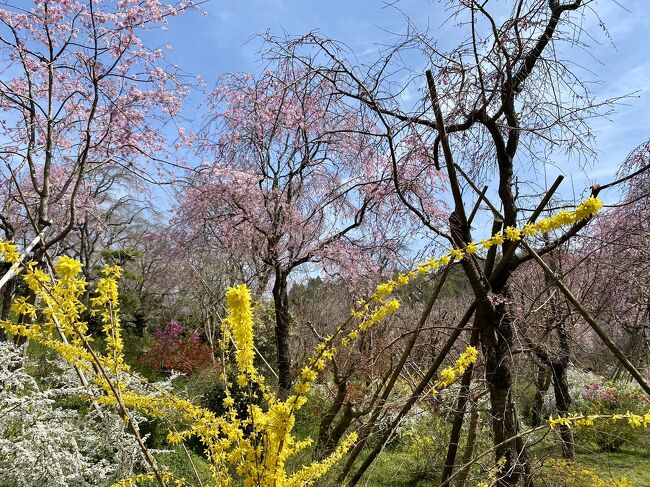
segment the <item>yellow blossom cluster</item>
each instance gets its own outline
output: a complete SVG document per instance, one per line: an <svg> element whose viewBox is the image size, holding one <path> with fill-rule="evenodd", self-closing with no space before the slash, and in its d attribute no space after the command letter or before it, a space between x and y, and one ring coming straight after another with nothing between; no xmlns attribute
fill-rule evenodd
<svg viewBox="0 0 650 487"><path fill-rule="evenodd" d="M10 242L0 240L0 252L1 256L0 260L9 263L14 263L18 262L20 258L20 254L17 250L16 245Z"/></svg>
<svg viewBox="0 0 650 487"><path fill-rule="evenodd" d="M435 394L441 390L448 387L470 367L478 358L478 351L474 346L469 346L456 360L453 366L449 366L440 371L438 380L434 385L432 389L432 393Z"/></svg>
<svg viewBox="0 0 650 487"><path fill-rule="evenodd" d="M635 428L646 427L650 426L650 410L642 415L632 413L628 411L624 414L596 415L588 415L572 414L565 416L549 417L548 424L553 430L559 426L576 427L593 426L596 421L610 421L614 422L621 421L627 421L629 425Z"/></svg>
<svg viewBox="0 0 650 487"><path fill-rule="evenodd" d="M247 387L251 396L255 394L251 386L255 384L263 392L264 407L249 401L248 417L240 418L234 407L234 401L227 390L224 406L228 409L224 418L212 418L210 422L214 425L216 421L222 436L217 442L209 430L198 430L194 424L191 428L207 446L215 467L215 478L219 478L219 485L235 485L235 480L229 476L227 465L234 466L237 477L242 480L244 486L276 487L310 485L328 471L356 441L356 434L349 435L330 456L323 460L303 467L296 472L288 473L286 467L287 460L311 444L311 439L297 440L292 433L295 423L295 414L306 402L311 385L325 368L327 361L331 360L336 350L331 345L331 338L317 347L317 354L304 366L291 394L284 401L277 398L264 384L263 378L254 365L253 320L250 291L244 284L228 290L226 296L228 313L223 323L224 336L231 335L236 347L235 356L240 386Z"/></svg>
<svg viewBox="0 0 650 487"><path fill-rule="evenodd" d="M58 259L54 267L58 279L51 279L50 275L32 263L27 264L24 279L34 298L18 297L12 304L12 311L26 322L32 322L32 325L6 323L6 327L12 328L9 332L15 334L20 334L32 339L36 336L41 336L45 339L50 339L61 333L71 337L71 345L79 345L80 334L85 334L87 330L87 324L79 319L86 308L79 298L84 292L86 288L86 283L84 279L77 276L81 269L81 264L67 257L63 256ZM71 360L78 360L84 355L81 348L76 354L74 348L67 347L65 343L57 342L58 352L67 354ZM38 310L35 305L35 301L41 303ZM39 323L33 323L39 318Z"/></svg>
<svg viewBox="0 0 650 487"><path fill-rule="evenodd" d="M498 477L499 477L499 473L504 467L506 463L505 457L500 457L494 465L490 469L487 474L487 481L480 482L476 487L489 487L496 486Z"/></svg>
<svg viewBox="0 0 650 487"><path fill-rule="evenodd" d="M90 301L93 308L92 313L95 314L99 313L101 316L107 351L106 358L108 364L110 368L116 375L129 369L123 358L123 342L121 336L121 324L119 316L119 301L117 280L121 277L121 268L118 266L110 266L106 265L101 272L101 277L98 282L95 296Z"/></svg>
<svg viewBox="0 0 650 487"><path fill-rule="evenodd" d="M231 288L226 295L228 313L223 325L224 343L234 342L238 380L252 398L254 383L264 398L261 406L250 399L248 414L241 418L227 385L224 415L218 415L170 392L155 389L147 393L140 392L153 387L140 377L142 387L135 391L126 381L129 368L124 361L119 316L119 301L117 281L121 272L119 267L107 266L102 270L95 295L91 299L92 312L101 314L107 351L102 355L91 348L86 324L80 318L85 309L80 299L87 288L80 263L67 257L60 257L54 267L55 276L51 276L33 264L26 265L24 280L37 298L36 305L30 300L17 299L13 311L33 322L29 324L17 324L7 321L0 322L0 327L11 334L22 336L56 350L65 360L85 371L102 370L92 378L104 394L92 399L99 405L122 406L128 410L136 410L149 416L169 420L182 429L169 432L168 441L175 444L196 436L205 447L216 486L298 487L311 485L328 471L356 442L356 434L348 435L329 457L288 472L287 460L311 444L311 438L300 440L294 436L295 414L305 403L312 383L325 368L336 352L330 337L317 348L316 355L307 362L292 392L286 400L276 397L265 384L254 364L253 318L250 292L246 286ZM117 487L133 485L156 476L146 473L118 482ZM172 479L168 472L163 472L164 481L185 486L183 479ZM66 335L73 338L69 341L62 339Z"/></svg>
<svg viewBox="0 0 650 487"><path fill-rule="evenodd" d="M244 386L249 380L256 380L261 381L263 377L258 377L254 365L253 315L251 307L251 298L250 293L246 285L229 288L226 294L226 299L228 311L227 317L223 320L222 327L224 336L227 337L231 334L236 347L235 355L238 369L240 375L239 379L240 385Z"/></svg>

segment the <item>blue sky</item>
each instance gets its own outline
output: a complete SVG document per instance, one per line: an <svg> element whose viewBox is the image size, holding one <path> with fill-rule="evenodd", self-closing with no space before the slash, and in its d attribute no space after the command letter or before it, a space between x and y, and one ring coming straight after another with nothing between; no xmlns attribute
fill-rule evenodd
<svg viewBox="0 0 650 487"><path fill-rule="evenodd" d="M274 33L286 32L295 35L317 29L322 34L345 43L359 55L372 57L381 44L391 43L391 32L405 31L405 21L398 11L379 0L344 0L321 1L291 0L210 0L203 7L207 15L192 13L173 19L163 41L174 46L167 59L190 73L202 76L211 88L222 73L237 71L257 72L261 66L256 58L261 42L253 37L268 30ZM590 12L582 25L595 39L589 52L573 51L570 58L594 74L590 78L599 83L594 86L595 94L602 99L636 92L636 96L625 101L609 119L595 120L592 125L597 135L598 158L585 172L558 159L559 169L551 169L548 177L552 178L558 170L571 177L577 193L596 182L606 182L611 178L618 165L632 149L650 137L650 65L646 37L650 29L650 5L648 0L625 0L624 8L613 0L599 0L589 3L608 29L607 35L598 24L598 18ZM396 5L421 25L439 26L446 17L441 2L414 0L403 0ZM439 31L440 43L452 45L459 32L450 24ZM512 1L492 0L489 4L509 5ZM568 182L563 185L568 189L572 184Z"/></svg>

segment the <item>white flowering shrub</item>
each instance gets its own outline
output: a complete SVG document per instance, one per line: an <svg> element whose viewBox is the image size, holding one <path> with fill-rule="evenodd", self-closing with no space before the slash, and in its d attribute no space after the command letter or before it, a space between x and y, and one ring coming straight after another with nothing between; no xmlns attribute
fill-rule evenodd
<svg viewBox="0 0 650 487"><path fill-rule="evenodd" d="M571 409L574 411L583 412L585 408L585 402L583 396L583 392L586 385L594 382L603 381L603 377L596 374L590 371L586 371L571 365L567 370L567 380L569 388L569 393L572 403ZM552 383L544 396L543 411L545 416L556 415L555 398Z"/></svg>
<svg viewBox="0 0 650 487"><path fill-rule="evenodd" d="M87 402L77 401L85 407L77 409L69 407L71 401L78 399L87 391L78 385L79 381L73 370L59 361L55 365L56 372L39 383L23 368L21 352L12 344L0 341L0 484L5 487L19 487L40 486L57 487L106 486L131 475L140 462L140 454L131 435L126 431L124 423L119 416L106 410L87 406Z"/></svg>

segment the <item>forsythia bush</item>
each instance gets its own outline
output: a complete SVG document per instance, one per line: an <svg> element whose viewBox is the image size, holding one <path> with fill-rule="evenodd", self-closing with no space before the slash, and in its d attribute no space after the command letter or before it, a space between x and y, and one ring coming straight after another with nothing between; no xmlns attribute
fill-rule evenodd
<svg viewBox="0 0 650 487"><path fill-rule="evenodd" d="M0 322L0 326L10 334L27 338L55 350L82 374L90 372L94 385L103 393L89 397L95 404L116 406L126 421L130 420L131 411L138 411L152 417L167 419L184 426L180 431L170 432L168 439L173 445L196 435L202 442L211 465L215 486L235 485L241 481L248 486L302 486L310 484L325 473L350 447L356 439L354 434L347 437L328 458L288 473L285 467L287 459L310 444L310 440L297 440L292 433L295 422L295 414L304 404L312 382L334 353L329 343L321 345L315 358L305 366L292 394L285 401L275 397L253 365L253 321L250 292L246 286L234 287L227 292L228 314L223 324L223 347L227 348L232 338L236 348L237 381L240 387L261 390L264 407L251 404L250 415L244 419L239 417L227 387L224 402L225 414L219 416L168 391L152 388L146 393L147 383L134 388L132 383L133 375L124 360L119 316L117 284L120 268L109 266L104 268L92 301L93 311L101 316L107 351L103 355L92 348L86 324L80 319L85 307L80 299L87 284L80 275L81 263L67 257L60 257L54 267L55 279L32 264L26 266L24 280L40 304L32 304L27 298L18 298L13 305L13 311L20 317L32 320L32 324L18 324L8 321ZM148 478L155 478L162 484L172 480L169 474L159 470L120 481L117 485L132 485ZM158 468L153 459L149 466ZM96 368L100 373L92 374Z"/></svg>

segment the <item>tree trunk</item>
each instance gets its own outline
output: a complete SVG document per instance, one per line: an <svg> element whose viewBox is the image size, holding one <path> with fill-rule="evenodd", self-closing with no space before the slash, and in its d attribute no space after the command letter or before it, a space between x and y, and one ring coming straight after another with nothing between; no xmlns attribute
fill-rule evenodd
<svg viewBox="0 0 650 487"><path fill-rule="evenodd" d="M322 459L333 453L341 439L357 416L355 413L351 404L343 404L343 412L335 426L329 430L322 448L318 453L320 459Z"/></svg>
<svg viewBox="0 0 650 487"><path fill-rule="evenodd" d="M564 416L568 413L571 402L567 378L566 376L567 364L561 361L553 363L552 368L554 393L557 411L559 415ZM575 448L573 434L571 428L561 424L560 429L560 436L562 443L562 447L563 457L570 460L575 460Z"/></svg>
<svg viewBox="0 0 650 487"><path fill-rule="evenodd" d="M472 459L477 439L477 435L479 420L479 411L476 403L472 403L470 410L470 418L465 449L463 453L462 465L469 463ZM464 469L459 475L455 483L456 487L464 487L469 471L469 469Z"/></svg>
<svg viewBox="0 0 650 487"><path fill-rule="evenodd" d="M347 378L341 378L337 383L337 393L331 405L323 416L319 426L319 435L313 455L315 459L320 460L324 458L333 451L332 444L333 442L331 425L339 412L343 407L347 392ZM334 446L337 444L334 441Z"/></svg>
<svg viewBox="0 0 650 487"><path fill-rule="evenodd" d="M548 368L540 364L538 367L537 375L535 381L536 391L531 413L532 419L532 426L537 427L542 424L543 414L543 406L544 396L550 387L551 379L551 375Z"/></svg>
<svg viewBox="0 0 650 487"><path fill-rule="evenodd" d="M446 458L441 477L441 483L443 483L452 475L456 461L456 459L466 407L469 400L473 369L473 363L465 371L461 380L461 386L458 397L452 427ZM478 341L478 328L474 327L470 340L470 346L476 346Z"/></svg>
<svg viewBox="0 0 650 487"><path fill-rule="evenodd" d="M469 397L469 389L472 373L471 366L464 374L461 381L461 387L458 398L451 431L450 440L448 446L446 458L441 477L441 483L446 481L452 475L455 465L456 457L458 449L465 412L466 407Z"/></svg>
<svg viewBox="0 0 650 487"><path fill-rule="evenodd" d="M275 280L273 288L273 294L276 324L275 328L278 364L279 386L279 392L281 397L285 397L288 393L292 383L290 372L291 367L289 343L290 327L290 320L287 277L288 273L280 268L276 268L275 275Z"/></svg>
<svg viewBox="0 0 650 487"><path fill-rule="evenodd" d="M490 397L493 436L494 444L498 445L515 436L519 433L519 423L512 394L512 370L513 366L512 353L514 333L511 318L507 312L505 301L491 308L487 306L480 306L477 320L481 330L481 340L486 370L485 375ZM525 463L524 452L520 450L516 441L510 441L496 448L496 460L501 466L497 483L497 487L509 487L514 486L525 472ZM500 297L504 301L508 290L504 288Z"/></svg>

